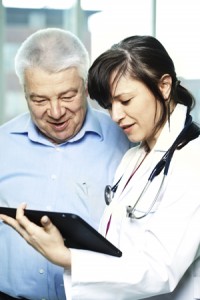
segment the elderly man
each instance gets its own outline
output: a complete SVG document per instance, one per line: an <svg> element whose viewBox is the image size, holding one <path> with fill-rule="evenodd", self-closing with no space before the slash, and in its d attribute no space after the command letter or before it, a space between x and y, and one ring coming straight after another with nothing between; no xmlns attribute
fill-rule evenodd
<svg viewBox="0 0 200 300"><path fill-rule="evenodd" d="M68 212L76 213L96 228L105 205L103 192L105 185L112 183L115 170L123 155L130 146L129 142L118 126L113 123L108 115L104 113L91 108L87 100L87 73L89 64L88 53L79 39L69 32L55 28L40 30L32 35L22 44L17 53L15 60L16 72L23 87L29 111L19 116L0 127L0 138L1 142L0 153L0 206L16 207L22 202L26 202L29 209L33 209ZM57 300L64 300L65 296L63 284L63 269L50 263L43 257L35 251L16 233L6 225L0 222L0 300L8 299Z"/></svg>

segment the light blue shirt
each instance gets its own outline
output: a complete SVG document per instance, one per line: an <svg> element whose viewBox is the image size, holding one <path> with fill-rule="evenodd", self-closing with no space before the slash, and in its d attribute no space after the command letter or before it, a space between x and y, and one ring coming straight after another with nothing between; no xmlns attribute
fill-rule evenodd
<svg viewBox="0 0 200 300"><path fill-rule="evenodd" d="M21 202L26 202L29 209L35 209L76 213L97 229L105 205L104 196L104 189L106 184L112 184L116 168L124 154L131 145L119 127L104 113L88 107L86 118L83 126L79 133L69 141L59 145L53 144L39 132L31 120L29 113L23 114L0 127L0 206L17 207ZM63 269L50 263L30 246L12 229L0 221L0 291L15 297L22 297L34 300L65 300L63 282Z"/></svg>

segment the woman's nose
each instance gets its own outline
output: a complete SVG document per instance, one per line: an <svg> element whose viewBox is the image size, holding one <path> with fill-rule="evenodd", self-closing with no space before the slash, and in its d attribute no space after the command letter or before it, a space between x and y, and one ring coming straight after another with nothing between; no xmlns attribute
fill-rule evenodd
<svg viewBox="0 0 200 300"><path fill-rule="evenodd" d="M122 106L120 102L113 102L112 105L112 109L110 111L111 118L112 118L114 122L118 123L124 118L125 114L125 113Z"/></svg>

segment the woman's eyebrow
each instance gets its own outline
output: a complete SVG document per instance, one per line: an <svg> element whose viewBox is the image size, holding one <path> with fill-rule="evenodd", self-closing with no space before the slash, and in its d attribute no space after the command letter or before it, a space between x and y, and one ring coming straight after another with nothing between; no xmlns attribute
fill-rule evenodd
<svg viewBox="0 0 200 300"><path fill-rule="evenodd" d="M122 92L124 93L120 93L112 96L112 99L116 99L121 97L124 96L129 96L130 94L130 97L132 93L130 92Z"/></svg>

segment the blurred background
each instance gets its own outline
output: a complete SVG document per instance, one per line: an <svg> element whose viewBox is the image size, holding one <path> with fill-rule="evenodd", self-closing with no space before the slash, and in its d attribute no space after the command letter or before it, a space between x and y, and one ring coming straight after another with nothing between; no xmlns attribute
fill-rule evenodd
<svg viewBox="0 0 200 300"><path fill-rule="evenodd" d="M183 86L189 88L197 100L197 104L193 112L193 117L196 122L200 122L200 45L199 41L200 29L200 0L142 0L0 0L0 116L0 124L27 110L26 103L22 90L14 71L14 58L19 45L32 33L39 29L50 27L57 27L72 31L80 38L86 47L90 54L91 62L103 51L107 49L114 43L125 37L136 34L143 35L152 35L159 39L164 45L175 63L177 74Z"/></svg>

